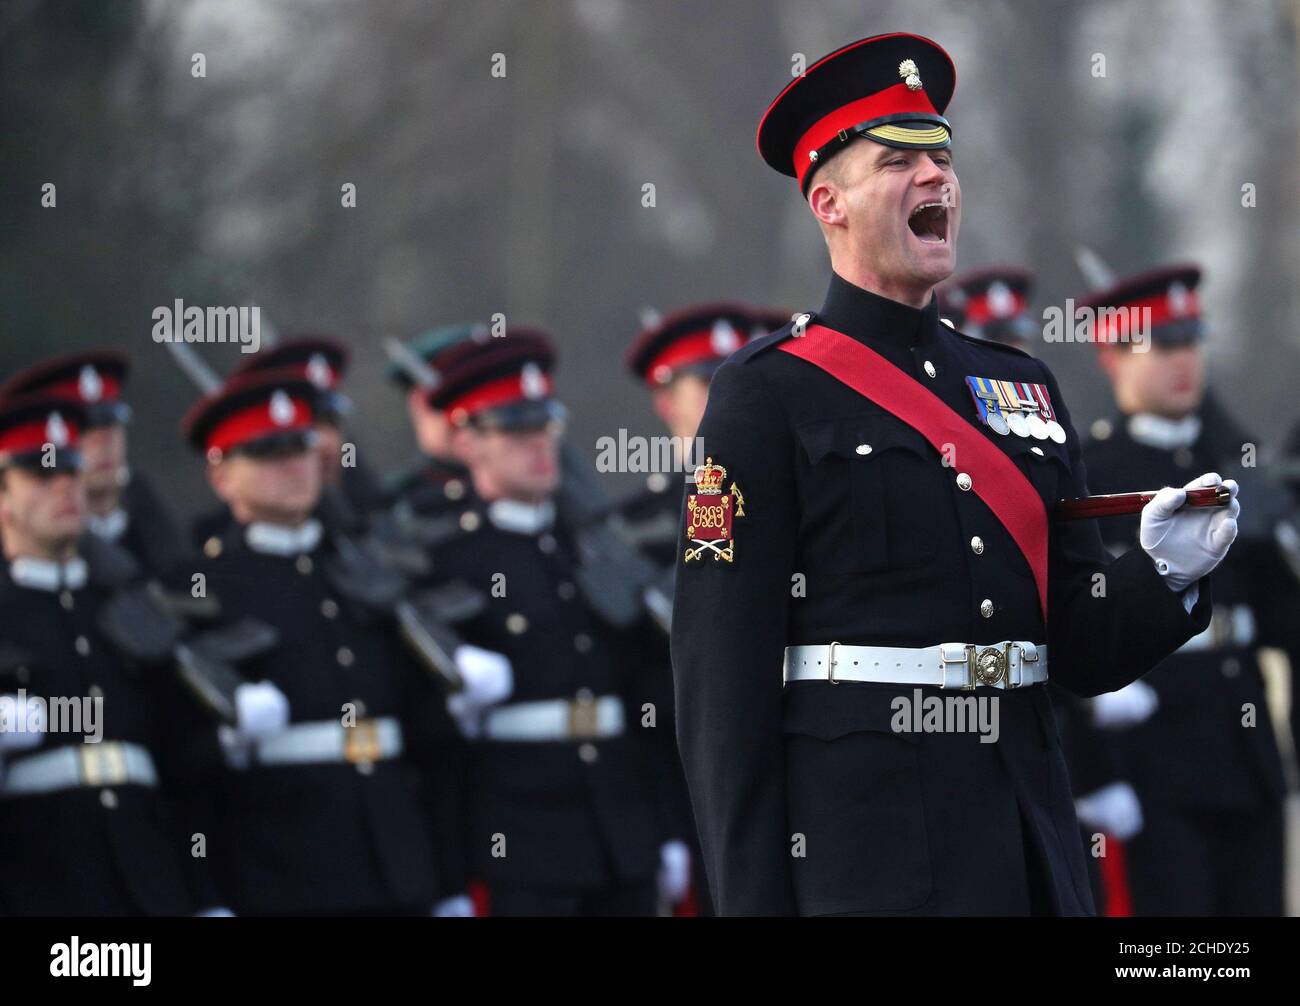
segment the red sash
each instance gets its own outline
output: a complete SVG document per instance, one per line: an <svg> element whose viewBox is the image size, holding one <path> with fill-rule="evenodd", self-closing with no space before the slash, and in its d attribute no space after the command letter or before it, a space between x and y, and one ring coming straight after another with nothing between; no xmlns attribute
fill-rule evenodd
<svg viewBox="0 0 1300 1006"><path fill-rule="evenodd" d="M972 488L1012 537L1029 565L1036 583L1045 623L1047 618L1048 524L1045 506L1036 490L1014 462L976 428L932 392L871 349L848 336L819 324L808 325L804 335L783 341L776 348L810 362L921 433L941 455L946 444L952 444L961 467L973 480Z"/></svg>

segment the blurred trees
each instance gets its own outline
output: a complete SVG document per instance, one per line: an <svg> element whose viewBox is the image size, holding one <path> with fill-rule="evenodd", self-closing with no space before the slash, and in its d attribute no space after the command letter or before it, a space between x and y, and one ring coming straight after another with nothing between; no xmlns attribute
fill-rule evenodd
<svg viewBox="0 0 1300 1006"><path fill-rule="evenodd" d="M961 267L1008 260L1040 271L1040 304L1059 304L1083 287L1070 256L1075 241L1087 241L1123 272L1170 258L1199 257L1208 267L1207 305L1225 398L1270 441L1300 414L1284 375L1296 370L1300 212L1297 208L1297 80L1294 0L1115 0L1111 2L832 0L815 6L759 0L700 3L618 0L117 0L54 3L12 0L0 12L3 238L0 242L0 372L64 346L112 343L136 357L137 459L183 473L186 501L199 500L198 464L184 463L174 427L191 394L149 335L149 310L179 297L196 304L257 304L280 331L310 328L338 333L352 343L360 444L381 469L405 455L400 402L382 383L381 337L495 312L551 328L562 347L560 388L573 406L575 439L588 452L600 434L653 428L648 404L621 366L642 305L668 309L698 298L735 297L806 309L820 303L826 276L825 250L793 184L768 170L752 150L756 122L802 52L809 62L853 37L902 28L939 38L958 63L958 90L951 110L965 200ZM1081 423L1106 406L1090 354L1079 347L1049 347ZM235 362L232 347L203 347L219 370ZM57 185L57 209L40 207L42 183ZM1255 185L1257 208L1241 207L1241 185ZM356 185L356 208L343 206L343 185Z"/></svg>

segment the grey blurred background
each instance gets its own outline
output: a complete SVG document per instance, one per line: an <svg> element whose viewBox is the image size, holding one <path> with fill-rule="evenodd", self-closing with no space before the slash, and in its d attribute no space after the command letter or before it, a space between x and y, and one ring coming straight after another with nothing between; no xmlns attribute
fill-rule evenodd
<svg viewBox="0 0 1300 1006"><path fill-rule="evenodd" d="M562 351L559 389L571 406L575 443L593 456L600 435L658 433L645 395L621 365L644 305L666 310L697 299L737 298L795 309L818 307L828 275L824 247L793 182L766 169L753 150L757 121L802 52L809 62L853 38L898 29L929 35L950 50L959 74L951 118L964 197L960 268L1003 262L1037 269L1039 309L1083 291L1071 249L1085 241L1122 272L1185 257L1204 264L1213 379L1225 404L1270 447L1299 419L1300 222L1297 0L929 0L819 3L639 0L104 0L95 3L7 0L0 8L0 339L0 376L38 357L75 346L116 345L133 354L134 460L168 486L178 510L208 505L198 463L181 448L176 423L195 394L151 336L151 310L180 298L192 305L257 305L282 333L306 329L338 334L355 352L349 387L358 405L354 434L364 462L386 471L411 455L400 397L383 383L382 338L494 312L551 329ZM1090 347L1044 346L1080 425L1108 409ZM234 346L198 347L222 371L237 361ZM41 207L41 185L57 186L57 207ZM340 205L344 184L356 184L356 208ZM493 77L494 54L505 55L505 77ZM193 76L195 54L204 56L206 77ZM643 206L644 185L655 186L655 206ZM617 492L636 476L607 476Z"/></svg>

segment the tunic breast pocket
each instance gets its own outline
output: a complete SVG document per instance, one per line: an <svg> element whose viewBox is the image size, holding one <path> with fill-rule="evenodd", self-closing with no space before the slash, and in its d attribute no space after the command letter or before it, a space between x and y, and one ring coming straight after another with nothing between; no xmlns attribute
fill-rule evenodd
<svg viewBox="0 0 1300 1006"><path fill-rule="evenodd" d="M1016 437L1008 437L1007 451L1038 492L1048 510L1049 521L1056 503L1065 495L1070 484L1070 467L1066 448L1051 441L1041 441Z"/></svg>
<svg viewBox="0 0 1300 1006"><path fill-rule="evenodd" d="M810 462L809 477L801 492L810 521L843 522L847 549L845 570L866 573L901 570L926 564L936 557L938 545L935 527L948 516L949 496L941 458L920 433L888 415L870 415L811 424L796 431Z"/></svg>

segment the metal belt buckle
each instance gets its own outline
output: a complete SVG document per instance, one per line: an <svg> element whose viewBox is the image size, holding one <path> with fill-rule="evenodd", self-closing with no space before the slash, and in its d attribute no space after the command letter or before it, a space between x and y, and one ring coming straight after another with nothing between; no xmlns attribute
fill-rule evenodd
<svg viewBox="0 0 1300 1006"><path fill-rule="evenodd" d="M78 750L81 777L85 785L97 787L124 784L127 779L127 770L125 753L119 744L112 742L91 744L83 744Z"/></svg>
<svg viewBox="0 0 1300 1006"><path fill-rule="evenodd" d="M835 653L835 648L842 644L837 641L833 641L828 648L828 679L831 684L836 685L840 683L835 676L835 666L836 662Z"/></svg>
<svg viewBox="0 0 1300 1006"><path fill-rule="evenodd" d="M377 722L372 719L361 719L353 726L345 729L344 758L353 765L373 763L381 758L381 745Z"/></svg>
<svg viewBox="0 0 1300 1006"><path fill-rule="evenodd" d="M586 739L598 737L598 723L597 704L594 697L580 697L569 701L568 706L568 728L570 737L577 739Z"/></svg>
<svg viewBox="0 0 1300 1006"><path fill-rule="evenodd" d="M1004 687L1011 687L1010 676L1010 649L1012 645L1009 641L1000 648L995 646L984 647L972 656L972 664L974 679L978 684L994 687L1000 682L1004 682ZM973 653L975 648L972 643L970 648Z"/></svg>

